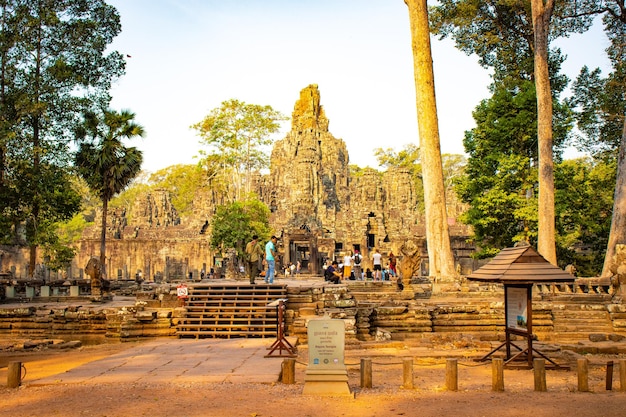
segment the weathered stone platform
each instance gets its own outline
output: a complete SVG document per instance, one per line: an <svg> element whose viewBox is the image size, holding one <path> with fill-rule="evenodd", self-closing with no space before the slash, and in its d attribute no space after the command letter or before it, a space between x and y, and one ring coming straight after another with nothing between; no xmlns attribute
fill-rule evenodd
<svg viewBox="0 0 626 417"><path fill-rule="evenodd" d="M463 343L468 340L489 342L502 340L504 336L504 303L501 289L494 287L439 285L433 286L423 279L414 282L410 298L396 287L396 282L348 281L338 285L329 284L320 278L308 277L300 279L277 279L277 285L286 287L285 331L291 337L297 337L301 343L306 343L308 320L324 315L345 320L347 344L375 342L438 340L443 343ZM73 340L85 337L119 340L132 340L140 338L176 337L177 327L188 313L182 301L178 299L175 284L143 284L135 297L115 296L111 302L93 303L87 298L73 297L66 300L44 300L35 298L27 302L8 300L0 304L0 339L28 338L33 339L51 338ZM533 330L540 341L566 343L595 340L595 343L617 343L626 337L626 305L614 302L606 293L559 288L535 288L533 305ZM198 284L187 283L192 289L194 285L247 288L248 283L221 279Z"/></svg>

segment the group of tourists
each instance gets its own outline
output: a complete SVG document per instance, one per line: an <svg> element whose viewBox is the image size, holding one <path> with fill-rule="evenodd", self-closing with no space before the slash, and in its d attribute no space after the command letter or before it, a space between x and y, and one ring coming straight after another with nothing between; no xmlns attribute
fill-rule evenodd
<svg viewBox="0 0 626 417"><path fill-rule="evenodd" d="M342 280L369 280L380 281L389 280L393 277L397 277L396 263L397 259L391 250L387 256L388 262L388 268L383 268L383 256L375 247L370 258L372 262L372 269L367 268L364 272L362 267L363 257L357 249L353 252L347 252L339 261L335 260L326 267L324 274L326 280L334 283L338 283Z"/></svg>
<svg viewBox="0 0 626 417"><path fill-rule="evenodd" d="M277 250L276 246L278 239L276 236L272 236L268 242L264 246L260 243L257 235L253 235L252 239L246 246L245 251L248 268L248 273L250 284L255 284L256 277L260 276L262 271L263 273L265 283L269 284L273 284L275 275L276 267Z"/></svg>
<svg viewBox="0 0 626 417"><path fill-rule="evenodd" d="M358 250L346 252L339 260L335 260L329 265L325 266L324 275L325 280L336 284L344 280L367 280L380 281L389 280L393 277L397 277L396 263L397 259L391 250L387 256L388 268L383 268L383 256L376 247L371 254L372 269L367 268L364 272L362 267L363 257ZM273 284L276 273L277 245L278 238L273 235L264 246L255 234L245 248L245 256L250 284L255 284L256 278L262 275L266 284ZM300 270L299 265L289 266L284 275Z"/></svg>

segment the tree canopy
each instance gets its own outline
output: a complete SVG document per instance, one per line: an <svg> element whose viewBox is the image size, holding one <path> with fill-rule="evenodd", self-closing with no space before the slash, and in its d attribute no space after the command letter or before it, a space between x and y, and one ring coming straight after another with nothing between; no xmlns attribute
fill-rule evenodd
<svg viewBox="0 0 626 417"><path fill-rule="evenodd" d="M279 112L274 110L271 106L250 104L235 99L231 99L223 102L219 108L213 109L201 122L190 126L197 131L202 143L209 146L209 153L201 151L208 172L213 178L216 172L224 176L225 182L232 191L232 201L241 199L243 195L251 191L251 177L252 173L269 167L269 158L266 147L273 142L271 136L279 130L281 121L287 119Z"/></svg>
<svg viewBox="0 0 626 417"><path fill-rule="evenodd" d="M58 198L55 190L70 190L69 179L66 175L71 159L68 146L72 139L73 126L79 122L80 114L86 109L97 107L109 101L108 90L113 79L123 73L124 62L120 53L107 51L108 46L121 29L119 17L115 9L101 0L4 0L0 6L0 206L4 221L0 222L4 236L24 230L27 243L31 247L30 272L34 271L37 247L53 235L48 228L57 220L71 217L78 209L78 205L70 204L75 198Z"/></svg>
<svg viewBox="0 0 626 417"><path fill-rule="evenodd" d="M268 240L271 235L271 230L269 226L269 216L270 212L266 205L257 200L252 199L240 202L235 202L225 205L218 206L214 215L211 221L211 233L210 244L213 249L224 250L232 248L236 249L239 256L243 256L246 243L251 240L253 235L258 235L261 241Z"/></svg>

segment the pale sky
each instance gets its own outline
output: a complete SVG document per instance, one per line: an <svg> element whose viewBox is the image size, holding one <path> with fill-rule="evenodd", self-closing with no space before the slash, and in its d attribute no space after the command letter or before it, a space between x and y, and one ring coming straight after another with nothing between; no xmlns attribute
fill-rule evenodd
<svg viewBox="0 0 626 417"><path fill-rule="evenodd" d="M132 142L144 152L144 170L153 172L170 165L195 163L201 145L195 131L189 128L226 100L235 99L251 104L268 105L290 117L301 90L310 84L318 84L331 134L346 141L351 164L378 167L372 151L377 147L400 149L407 143L418 143L414 80L408 12L403 0L108 0L121 14L122 31L111 47L128 56L126 74L113 86L111 107L116 110L130 109L146 130L146 137ZM431 38L442 153L463 153L463 132L474 127L472 112L480 100L488 97L489 73L477 64L477 58L456 50L452 42ZM578 36L560 44L569 57L564 66L564 71L573 79L582 65L608 67L604 52L607 42L598 26L594 32ZM282 139L291 126L286 121L282 131L275 139Z"/></svg>

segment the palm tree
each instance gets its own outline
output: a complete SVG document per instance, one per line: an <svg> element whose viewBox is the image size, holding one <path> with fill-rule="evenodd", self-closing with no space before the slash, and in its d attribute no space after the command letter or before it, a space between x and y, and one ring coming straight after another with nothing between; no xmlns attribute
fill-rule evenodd
<svg viewBox="0 0 626 417"><path fill-rule="evenodd" d="M91 112L85 114L83 123L76 132L76 138L82 141L75 156L75 165L79 174L86 182L91 190L97 194L102 202L102 224L100 248L100 261L103 271L106 271L105 264L105 257L106 227L109 201L118 193L125 189L140 171L143 159L141 151L134 147L125 147L122 142L123 138L144 137L144 128L132 121L136 115L128 110L123 110L119 113L113 110L104 110L101 115Z"/></svg>

